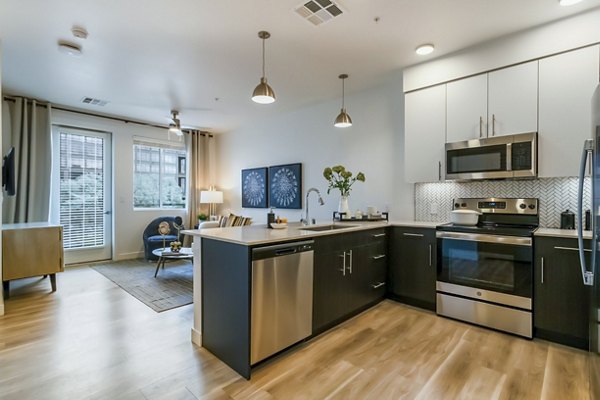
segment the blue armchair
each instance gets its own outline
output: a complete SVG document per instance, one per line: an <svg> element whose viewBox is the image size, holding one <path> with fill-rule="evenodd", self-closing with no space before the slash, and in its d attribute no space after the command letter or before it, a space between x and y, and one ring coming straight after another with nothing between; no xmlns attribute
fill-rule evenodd
<svg viewBox="0 0 600 400"><path fill-rule="evenodd" d="M168 222L170 227L170 233L164 236L164 241L168 247L170 242L177 240L181 242L181 237L177 235L177 230L174 226L173 223L183 227L183 222L181 217L177 216L175 217L160 217L153 220L145 229L143 233L143 238L145 253L145 259L149 261L155 261L159 258L152 253L153 250L163 247L163 236L158 233L159 224L164 221Z"/></svg>

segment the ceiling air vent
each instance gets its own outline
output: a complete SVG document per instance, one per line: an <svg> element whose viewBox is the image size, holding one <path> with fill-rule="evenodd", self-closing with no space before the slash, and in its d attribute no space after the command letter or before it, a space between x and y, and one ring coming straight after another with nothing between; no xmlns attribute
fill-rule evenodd
<svg viewBox="0 0 600 400"><path fill-rule="evenodd" d="M100 106L104 106L109 102L107 101L89 97L85 97L83 98L82 98L81 102L85 104Z"/></svg>
<svg viewBox="0 0 600 400"><path fill-rule="evenodd" d="M343 13L339 5L331 0L311 0L298 6L295 10L300 16L311 23L316 26L329 21Z"/></svg>

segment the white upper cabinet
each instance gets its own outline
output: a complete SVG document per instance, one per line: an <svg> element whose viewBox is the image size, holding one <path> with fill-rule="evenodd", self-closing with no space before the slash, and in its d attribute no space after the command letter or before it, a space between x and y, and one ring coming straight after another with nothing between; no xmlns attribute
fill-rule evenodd
<svg viewBox="0 0 600 400"><path fill-rule="evenodd" d="M487 136L487 74L483 74L447 83L447 123L446 142L454 142L482 138Z"/></svg>
<svg viewBox="0 0 600 400"><path fill-rule="evenodd" d="M538 85L538 61L534 61L488 73L488 137L503 135L538 131L537 117Z"/></svg>
<svg viewBox="0 0 600 400"><path fill-rule="evenodd" d="M591 111L591 99L594 91L599 82L600 56L599 46L592 46L539 60L539 152L538 177L577 176L579 169L580 157L584 140L592 137Z"/></svg>
<svg viewBox="0 0 600 400"><path fill-rule="evenodd" d="M441 85L405 94L405 177L407 182L431 182L438 181L444 178L445 135L446 121L446 85Z"/></svg>

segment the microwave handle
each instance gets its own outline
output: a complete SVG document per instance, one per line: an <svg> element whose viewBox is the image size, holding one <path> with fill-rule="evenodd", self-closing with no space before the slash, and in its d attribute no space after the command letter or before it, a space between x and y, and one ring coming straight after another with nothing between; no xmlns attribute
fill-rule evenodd
<svg viewBox="0 0 600 400"><path fill-rule="evenodd" d="M508 143L506 146L506 170L508 171L512 171L512 143Z"/></svg>

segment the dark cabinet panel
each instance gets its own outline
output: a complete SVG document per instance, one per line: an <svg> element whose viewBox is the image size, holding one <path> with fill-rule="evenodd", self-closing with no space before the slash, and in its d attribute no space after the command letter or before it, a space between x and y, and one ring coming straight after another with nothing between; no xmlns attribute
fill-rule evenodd
<svg viewBox="0 0 600 400"><path fill-rule="evenodd" d="M315 238L315 270L313 314L313 332L319 332L335 324L372 304L383 299L385 295L385 281L387 273L386 229L377 229Z"/></svg>
<svg viewBox="0 0 600 400"><path fill-rule="evenodd" d="M435 311L436 295L436 246L435 229L396 227L392 231L389 246L389 253L390 257L389 266L390 273L389 280L390 285L389 290L390 296L406 303Z"/></svg>
<svg viewBox="0 0 600 400"><path fill-rule="evenodd" d="M576 239L572 239L541 237L535 237L534 246L535 259L534 276L534 324L536 336L568 345L586 349L588 345L588 316L589 288L583 284L579 261L578 245ZM586 250L586 257L590 263L590 252ZM585 247L590 249L591 244L586 240Z"/></svg>

